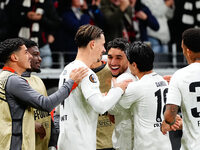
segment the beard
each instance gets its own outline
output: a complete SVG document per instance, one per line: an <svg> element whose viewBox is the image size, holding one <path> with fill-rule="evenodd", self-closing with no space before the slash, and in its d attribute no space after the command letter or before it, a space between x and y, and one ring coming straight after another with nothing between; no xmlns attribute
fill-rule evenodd
<svg viewBox="0 0 200 150"><path fill-rule="evenodd" d="M112 73L112 77L116 77L116 78L122 74L123 73L118 73L120 74L114 75Z"/></svg>

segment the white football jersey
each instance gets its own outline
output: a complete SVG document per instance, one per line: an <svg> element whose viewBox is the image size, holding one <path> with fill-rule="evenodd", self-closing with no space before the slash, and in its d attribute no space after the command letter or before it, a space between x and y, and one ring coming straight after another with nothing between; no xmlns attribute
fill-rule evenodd
<svg viewBox="0 0 200 150"><path fill-rule="evenodd" d="M133 122L130 110L129 109L125 109L120 105L117 103L110 111L109 109L109 113L115 116L115 128L113 132L112 138L113 148L121 150L132 150L133 148ZM118 82L120 82L127 79L132 79L134 83L137 80L135 76L132 75L129 69L128 69L115 80Z"/></svg>
<svg viewBox="0 0 200 150"><path fill-rule="evenodd" d="M141 79L136 82L133 82L129 84L124 94L119 102L121 106L127 109L130 109L133 115L134 129L134 146L133 150L171 150L171 144L169 139L169 135L163 135L160 130L160 126L163 120L163 110L166 100L166 95L168 90L168 86L167 82L163 79L163 77L154 72L149 74L144 75Z"/></svg>
<svg viewBox="0 0 200 150"><path fill-rule="evenodd" d="M77 88L72 91L68 98L66 98L62 104L60 106L60 131L58 143L58 149L61 150L96 150L96 132L98 116L98 113L94 111L87 101L87 97L88 98L94 94L100 93L99 86L99 82L98 78L94 72L90 69L89 70L88 74L79 84ZM66 79L66 82L72 69L78 68L84 66L82 67L87 67L84 63L78 60L75 60L65 67L64 70L60 76L60 80L59 85L60 87Z"/></svg>
<svg viewBox="0 0 200 150"><path fill-rule="evenodd" d="M193 63L183 68L175 72L175 73L172 77L169 86L169 91L167 99L167 104L174 104L182 107L181 108L181 109L183 117L183 134L181 144L181 149L184 150L200 150L200 140L199 142L200 136L200 63Z"/></svg>

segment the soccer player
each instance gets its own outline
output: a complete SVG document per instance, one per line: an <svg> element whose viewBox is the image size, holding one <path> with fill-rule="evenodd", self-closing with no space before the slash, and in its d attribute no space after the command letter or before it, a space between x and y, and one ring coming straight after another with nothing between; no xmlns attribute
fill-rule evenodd
<svg viewBox="0 0 200 150"><path fill-rule="evenodd" d="M97 122L99 114L103 114L115 104L117 103L126 88L128 84L131 80L127 80L123 82L119 83L114 82L114 88L110 89L107 95L103 96L99 88L99 81L97 75L90 69L88 75L82 80L76 89L72 91L70 95L60 106L60 132L58 142L58 150L81 150L85 149L90 150L96 150L96 134ZM86 67L90 68L91 65L100 60L101 60L102 55L105 51L104 45L105 43L105 38L103 32L99 27L87 24L80 27L77 32L75 38L78 48L78 52L75 60L66 66L60 76L60 80L59 85L61 86L65 80L67 80L71 70L80 66Z"/></svg>
<svg viewBox="0 0 200 150"><path fill-rule="evenodd" d="M34 113L35 125L36 141L35 142L36 146L35 149L38 150L48 150L48 147L52 149L51 150L55 149L56 150L57 140L56 136L54 135L53 135L55 128L52 121L51 117L49 113L41 110L35 109L33 109ZM27 39L22 38L28 51L32 56L31 63L31 69L26 69L28 70L21 75L28 81L28 82L31 87L42 95L47 96L47 93L46 88L43 82L38 76L30 74L33 72L39 73L41 72L40 67L40 65L42 61L38 47L38 46L34 41Z"/></svg>
<svg viewBox="0 0 200 150"><path fill-rule="evenodd" d="M116 104L113 108L109 110L109 114L114 115L115 124L115 128L112 137L113 148L117 150L132 150L133 148L133 130L132 117L130 111L125 109L118 104ZM109 42L108 43L107 47L108 53L108 64L113 77L117 77L117 82L122 81L129 78L135 81L137 80L135 76L132 75L128 67L128 61L125 52L128 47L129 47L129 43L126 39L122 38L115 38L115 39Z"/></svg>
<svg viewBox="0 0 200 150"><path fill-rule="evenodd" d="M129 67L133 75L137 76L138 80L137 82L133 82L129 84L124 94L120 99L119 104L123 107L127 109L131 109L131 112L133 116L134 132L134 144L133 150L171 150L171 145L168 134L163 136L160 130L160 126L162 122L163 118L163 111L166 99L166 96L168 88L167 81L164 80L162 76L158 75L157 73L153 71L154 53L152 49L146 44L141 42L135 42L131 44L127 52L127 56L129 63Z"/></svg>
<svg viewBox="0 0 200 150"><path fill-rule="evenodd" d="M186 150L200 150L200 141L199 143L200 135L200 107L199 103L200 87L200 48L199 44L200 38L200 28L191 28L184 31L182 35L182 47L183 53L189 65L175 72L170 81L169 88L169 92L167 98L167 102L165 114L164 113L165 118L165 122L171 126L175 123L175 119L178 111L178 108L181 107L181 111L183 115L183 134L181 144L181 149ZM163 133L167 133L163 129L167 125L163 125L162 129Z"/></svg>
<svg viewBox="0 0 200 150"><path fill-rule="evenodd" d="M35 132L34 113L30 107L32 107L50 112L53 108L63 101L67 97L68 97L74 83L74 82L79 83L81 79L87 75L87 69L82 68L72 71L69 81L68 79L59 90L48 97L43 96L31 88L28 83L25 79L21 77L21 74L27 70L25 69L31 69L30 62L32 57L29 52L28 52L23 40L18 38L8 39L0 43L0 62L4 62L4 66L0 74L0 121L1 119L0 128L0 149L19 150L35 150Z"/></svg>

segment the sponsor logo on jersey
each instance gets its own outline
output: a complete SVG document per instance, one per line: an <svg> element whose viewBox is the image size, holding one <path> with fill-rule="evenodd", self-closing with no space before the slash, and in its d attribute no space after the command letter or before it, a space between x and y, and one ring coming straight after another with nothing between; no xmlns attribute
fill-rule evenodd
<svg viewBox="0 0 200 150"><path fill-rule="evenodd" d="M67 115L63 115L62 117L61 115L61 121L63 121L67 120Z"/></svg>
<svg viewBox="0 0 200 150"><path fill-rule="evenodd" d="M98 125L96 126L101 127L105 127L113 125L112 124L110 120L108 119L110 118L101 118L101 121L99 118L98 123Z"/></svg>
<svg viewBox="0 0 200 150"><path fill-rule="evenodd" d="M97 80L94 74L92 74L89 76L89 80L93 83L97 83Z"/></svg>
<svg viewBox="0 0 200 150"><path fill-rule="evenodd" d="M155 123L154 126L154 128L159 127L161 127L161 124L163 123Z"/></svg>
<svg viewBox="0 0 200 150"><path fill-rule="evenodd" d="M34 113L34 118L35 120L43 118L50 116L51 115L47 112L46 112L39 110L35 110Z"/></svg>

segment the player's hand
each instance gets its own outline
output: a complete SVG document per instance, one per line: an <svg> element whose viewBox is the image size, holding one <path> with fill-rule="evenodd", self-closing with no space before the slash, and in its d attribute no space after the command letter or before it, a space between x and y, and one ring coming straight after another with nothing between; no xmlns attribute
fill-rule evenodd
<svg viewBox="0 0 200 150"><path fill-rule="evenodd" d="M42 19L42 15L32 11L29 11L27 14L27 18L31 20L38 21Z"/></svg>
<svg viewBox="0 0 200 150"><path fill-rule="evenodd" d="M168 131L172 131L171 130L169 123L168 125L164 120L161 125L160 129L163 134L163 135L167 134Z"/></svg>
<svg viewBox="0 0 200 150"><path fill-rule="evenodd" d="M41 123L37 122L35 122L35 133L39 135L42 140L46 135L46 132L44 127Z"/></svg>
<svg viewBox="0 0 200 150"><path fill-rule="evenodd" d="M166 80L168 83L168 85L171 79L172 75L165 75L163 76L164 80Z"/></svg>
<svg viewBox="0 0 200 150"><path fill-rule="evenodd" d="M174 131L182 129L182 117L181 119L180 115L177 114L176 118L176 122L171 126L171 129Z"/></svg>
<svg viewBox="0 0 200 150"><path fill-rule="evenodd" d="M75 83L76 81L77 85L83 78L87 76L88 72L88 68L84 67L80 67L80 68L72 70L72 72L70 74L70 79L74 80Z"/></svg>
<svg viewBox="0 0 200 150"><path fill-rule="evenodd" d="M136 17L142 20L146 20L148 17L146 13L142 11L138 11L136 14Z"/></svg>
<svg viewBox="0 0 200 150"><path fill-rule="evenodd" d="M165 135L168 131L172 131L173 130L174 131L182 129L182 119L178 114L176 117L176 120L174 124L172 125L171 126L164 121L162 123L161 128L161 132Z"/></svg>
<svg viewBox="0 0 200 150"><path fill-rule="evenodd" d="M117 83L115 78L112 78L112 80L114 87L119 87L124 91L125 91L129 83L133 81L132 79L128 79L121 82Z"/></svg>
<svg viewBox="0 0 200 150"><path fill-rule="evenodd" d="M102 92L102 96L106 96L107 94L107 92L103 93Z"/></svg>

